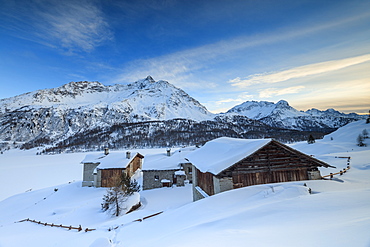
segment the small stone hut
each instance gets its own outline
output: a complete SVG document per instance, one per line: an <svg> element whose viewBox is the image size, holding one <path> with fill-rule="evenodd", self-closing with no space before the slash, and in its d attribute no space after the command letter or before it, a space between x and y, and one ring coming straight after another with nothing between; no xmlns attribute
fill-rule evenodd
<svg viewBox="0 0 370 247"><path fill-rule="evenodd" d="M180 186L184 186L186 181L191 182L192 175L191 166L184 158L185 154L190 152L194 150L194 148L184 148L171 152L168 148L165 153L161 153L149 155L146 156L143 167L143 182L142 186L143 190L166 187L172 187L173 185Z"/></svg>
<svg viewBox="0 0 370 247"><path fill-rule="evenodd" d="M84 165L83 178L82 186L109 187L112 185L111 178L118 174L122 174L124 172L131 177L140 169L140 176L135 176L141 186L142 190L176 186L184 186L187 181L191 182L192 176L192 166L189 162L185 160L184 155L195 149L193 148L182 148L172 152L168 149L164 152L146 155L144 160L144 156L138 153L120 152L109 153L106 149L104 153L87 155L81 163Z"/></svg>

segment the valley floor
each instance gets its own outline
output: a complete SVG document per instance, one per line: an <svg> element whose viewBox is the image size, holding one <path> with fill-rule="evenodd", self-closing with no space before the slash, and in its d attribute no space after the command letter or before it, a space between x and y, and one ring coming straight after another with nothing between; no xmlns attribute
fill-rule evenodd
<svg viewBox="0 0 370 247"><path fill-rule="evenodd" d="M347 159L334 157L351 157L351 169L346 173L331 180L306 181L252 186L221 193L196 202L192 202L191 186L156 189L141 192L142 207L137 211L117 218L112 217L101 211L100 206L105 189L81 187L82 166L78 163L86 154L67 154L48 156L37 156L29 151L11 151L0 156L0 177L3 186L0 192L0 229L0 247L25 246L89 246L93 247L118 246L259 246L343 246L370 247L370 146L361 148L355 145L355 137L359 131L368 126L361 123L353 123L313 144L297 143L293 147L332 164L338 168L320 170L323 175L338 171L347 166ZM28 218L43 222L92 228L97 230L88 232L45 226L29 222L16 222ZM140 222L135 220L163 211L163 213ZM308 188L312 189L311 195Z"/></svg>

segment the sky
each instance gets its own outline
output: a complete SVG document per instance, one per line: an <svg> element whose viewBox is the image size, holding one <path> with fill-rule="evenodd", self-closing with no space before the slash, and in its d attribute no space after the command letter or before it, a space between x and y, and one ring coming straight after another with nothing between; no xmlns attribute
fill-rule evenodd
<svg viewBox="0 0 370 247"><path fill-rule="evenodd" d="M71 81L98 81L106 85L130 83L150 75L156 80L165 80L184 90L214 113L224 112L234 106L250 100L276 102L283 99L298 110L333 108L346 113L353 112L365 115L370 109L370 1L366 0L242 0L187 0L148 0L125 1L103 0L0 0L0 99L40 89L59 87Z"/></svg>

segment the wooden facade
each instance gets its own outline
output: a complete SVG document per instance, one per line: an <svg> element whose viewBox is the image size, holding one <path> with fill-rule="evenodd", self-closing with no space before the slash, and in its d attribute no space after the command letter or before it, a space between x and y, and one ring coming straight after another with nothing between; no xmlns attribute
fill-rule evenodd
<svg viewBox="0 0 370 247"><path fill-rule="evenodd" d="M234 164L231 164L218 174L213 174L208 172L203 173L196 168L196 185L209 195L213 195L218 192L215 190L215 186L220 186L217 182L226 181L225 178L232 178L232 188L227 189L244 187L253 185L284 182L307 180L311 179L309 173L319 173L318 167L333 167L326 163L298 151L274 140L273 140L253 153L242 159Z"/></svg>
<svg viewBox="0 0 370 247"><path fill-rule="evenodd" d="M327 164L295 150L276 141L271 141L269 144L258 150L258 151L242 160L218 174L217 177L231 176L233 179L233 183L235 188L243 187L253 185L271 183L295 181L308 180L308 171L317 171L319 166L327 166Z"/></svg>
<svg viewBox="0 0 370 247"><path fill-rule="evenodd" d="M126 168L126 176L127 174L130 178L137 170L142 168L142 160L144 157L144 156L138 153L128 165Z"/></svg>
<svg viewBox="0 0 370 247"><path fill-rule="evenodd" d="M209 173L210 172L204 173L200 172L197 168L196 173L197 171L197 186L201 187L203 191L204 191L209 195L214 195L214 189L213 178L213 174Z"/></svg>
<svg viewBox="0 0 370 247"><path fill-rule="evenodd" d="M115 178L120 177L124 171L124 168L111 168L109 169L104 169L100 170L101 174L101 187L114 187L115 185Z"/></svg>
<svg viewBox="0 0 370 247"><path fill-rule="evenodd" d="M142 169L142 160L144 156L138 153L137 153L135 157L129 162L125 168L109 168L99 169L98 176L99 176L98 180L100 183L98 182L97 187L112 187L116 186L117 181L117 178L121 177L122 173L126 173L127 176L131 177L138 169Z"/></svg>

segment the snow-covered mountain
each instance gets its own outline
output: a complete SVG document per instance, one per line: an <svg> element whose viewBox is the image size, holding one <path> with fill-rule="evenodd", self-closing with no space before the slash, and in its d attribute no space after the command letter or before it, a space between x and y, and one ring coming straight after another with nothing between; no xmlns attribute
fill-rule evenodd
<svg viewBox="0 0 370 247"><path fill-rule="evenodd" d="M335 129L351 122L365 118L354 113L347 114L336 111L333 109L329 109L325 111L321 111L317 109L313 109L305 111L299 111L290 106L287 101L281 100L276 103L264 101L247 101L230 109L226 114L236 114L245 116L252 119L258 120L268 125L275 127L309 131L316 131L326 129Z"/></svg>
<svg viewBox="0 0 370 247"><path fill-rule="evenodd" d="M66 149L79 150L88 149L93 150L108 146L112 148L137 147L159 147L185 145L192 145L223 136L242 138L258 138L271 137L286 142L305 140L312 131L316 133L315 138L319 138L331 131L350 122L359 118L356 114L343 114L331 109L323 112L315 109L304 112L297 111L285 101L281 101L276 104L269 102L246 102L232 109L226 114L215 115L211 113L201 104L182 90L163 80L156 81L149 75L147 78L126 85L118 84L110 86L106 86L98 82L71 82L60 87L56 88L40 90L5 99L0 100L0 151L11 145L21 143L25 149L45 145L49 145L48 151L61 151Z"/></svg>
<svg viewBox="0 0 370 247"><path fill-rule="evenodd" d="M155 81L149 75L147 78L125 85L105 86L98 82L71 82L60 87L51 89L40 90L5 99L0 100L0 140L5 141L28 142L32 140L42 143L47 139L52 140L64 138L83 132L97 128L109 127L123 123L134 123L152 121L161 121L179 118L199 121L212 119L213 115L202 105L182 90L165 81Z"/></svg>
<svg viewBox="0 0 370 247"><path fill-rule="evenodd" d="M0 100L0 112L6 112L18 110L37 109L43 109L48 108L54 111L61 112L73 109L77 114L89 112L93 110L98 112L97 116L107 119L115 119L112 121L118 121L124 117L126 121L133 122L155 120L167 120L177 118L183 118L197 120L204 120L212 118L212 114L202 105L182 90L163 80L155 81L150 75L146 78L135 82L131 84L123 85L118 84L111 86L105 86L98 82L92 82L82 81L69 83L57 88L41 90L24 94L14 97Z"/></svg>

